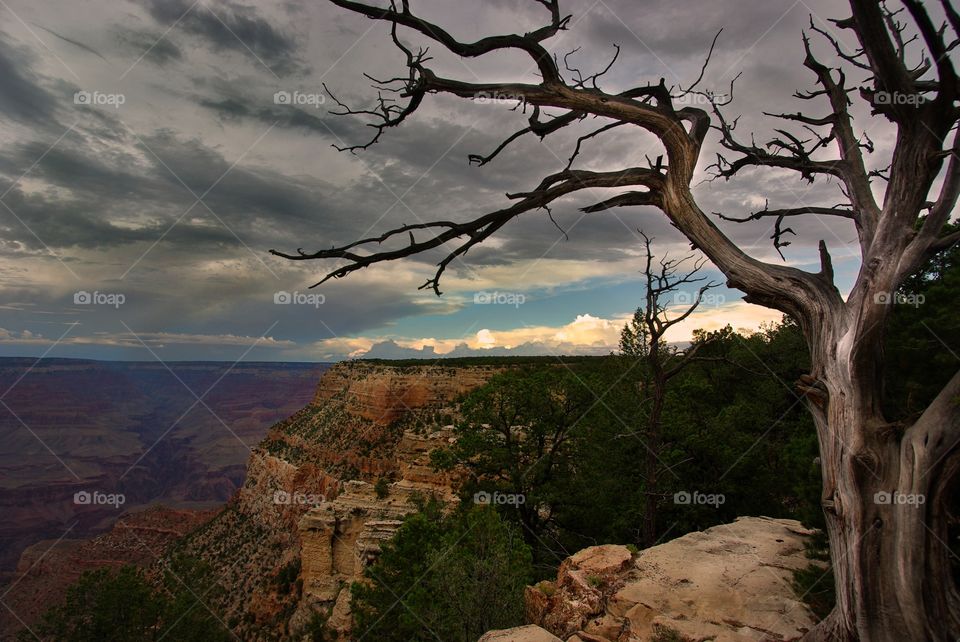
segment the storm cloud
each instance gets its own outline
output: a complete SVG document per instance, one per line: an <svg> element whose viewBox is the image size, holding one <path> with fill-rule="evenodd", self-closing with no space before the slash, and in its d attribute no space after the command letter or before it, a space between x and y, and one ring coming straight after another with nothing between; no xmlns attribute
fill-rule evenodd
<svg viewBox="0 0 960 642"><path fill-rule="evenodd" d="M441 299L418 289L450 246L397 264L373 267L350 278L308 290L339 263L288 262L267 251L306 252L380 234L394 226L436 219L464 220L511 204L505 193L531 190L544 176L565 167L578 138L600 123L587 120L547 138L522 136L484 168L469 164L468 154L487 153L528 123L522 106L430 96L416 115L358 154L339 153L334 147L366 142L373 133L364 117L339 115L332 94L353 108L370 109L378 98L363 73L386 78L404 71L385 27L325 3L288 2L191 4L188 0L140 0L122 5L92 0L80 11L10 0L0 41L0 326L0 353L15 354L46 349L69 327L54 355L135 358L141 332L164 358L237 358L237 337L249 338L256 358L341 358L371 350L370 355L464 354L493 349L532 353L557 347L531 334L513 347L476 344L476 332L487 328L506 337L506 327L562 328L590 314L607 328L638 303L639 229L657 238L656 252L688 256L690 245L657 210L636 207L584 215L580 208L608 197L611 191L584 192L513 220L495 238L450 265ZM568 30L546 44L559 58L571 52L570 63L587 72L602 70L619 44L621 56L604 78L610 91L660 81L681 86L697 78L710 42L722 30L702 87L724 93L739 73L733 108L744 131L770 132L762 111L797 110L793 92L814 80L802 64L801 29L837 16L834 2L752 4L735 0L698 3L694 21L686 4L605 0L564 3L573 16ZM834 203L841 196L835 183L806 184L788 175L755 172L731 182L709 182L706 170L718 147L709 139L698 171L696 193L703 210L739 217L761 208ZM812 217L791 223L795 235L782 260L770 244L770 221L718 225L756 257L813 268L818 240L824 239L834 255L840 286L859 268L852 228ZM538 27L546 17L541 5L500 0L478 3L423 0L413 5L463 39ZM590 142L574 166L599 170L643 164L663 151L641 131L621 128ZM433 47L437 70L461 79L537 79L522 53L461 61ZM474 292L499 288L524 293L532 303L511 312L473 305ZM125 303L116 308L74 305L76 291L124 293ZM858 112L854 115L881 152L890 145L890 132ZM282 93L311 96L298 105L276 99ZM616 292L603 306L583 293ZM275 303L277 293L300 294L299 303ZM603 351L603 346L565 344L564 350ZM400 34L412 47L426 42L416 34Z"/></svg>

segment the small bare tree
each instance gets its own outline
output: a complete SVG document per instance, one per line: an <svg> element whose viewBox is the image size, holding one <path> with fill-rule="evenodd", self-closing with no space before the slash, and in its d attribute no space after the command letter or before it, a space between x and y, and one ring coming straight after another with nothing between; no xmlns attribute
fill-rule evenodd
<svg viewBox="0 0 960 642"><path fill-rule="evenodd" d="M700 275L706 261L689 256L677 259L665 257L655 262L652 250L652 239L642 231L638 231L644 242L645 258L644 269L645 295L643 305L636 310L632 319L622 329L620 343L621 354L627 358L640 360L637 396L638 403L645 409L641 434L646 453L644 459L645 501L641 539L644 546L654 546L658 540L658 516L663 498L660 480L665 468L662 460L663 442L662 418L670 380L695 361L698 351L711 340L708 336L683 352L667 343L665 336L671 328L687 319L699 306L705 293L716 285ZM702 283L692 297L680 297L682 287ZM672 299L683 306L678 314L671 316L668 310ZM687 271L679 273L687 263Z"/></svg>
<svg viewBox="0 0 960 642"><path fill-rule="evenodd" d="M349 150L363 149L413 114L429 94L439 93L462 97L509 96L530 110L528 124L486 155L473 155L470 161L483 166L528 132L543 138L592 116L604 124L579 139L568 167L546 177L529 192L508 194L514 204L465 222L442 220L401 226L379 236L316 252L274 253L293 260L346 259L325 278L341 277L374 264L417 254L454 241L455 248L440 261L436 275L423 286L439 291L440 277L449 264L518 216L547 207L562 197L593 188L621 188L621 193L583 209L591 213L624 206L654 206L725 274L729 286L745 292L747 301L781 311L797 320L809 346L813 368L800 384L817 427L823 472L823 502L835 570L838 606L808 639L883 641L923 640L952 641L960 637L960 594L948 569L947 516L957 499L960 480L960 371L952 378L923 414L910 425L893 425L881 412L882 339L890 312L889 295L929 258L959 241L960 233L943 233L960 193L958 133L960 82L950 55L960 34L960 15L948 0L938 0L946 23L937 26L921 0L902 0L898 11L877 0L849 0L850 16L833 24L856 38L857 48L847 51L828 31L810 25L836 51L838 66L821 63L804 33L805 65L815 76L819 88L796 96L827 107L825 113L769 114L787 123L765 146L741 139L717 102L709 109L677 105L677 98L695 92L704 74L689 88L671 91L662 80L609 94L598 85L603 72L564 79L558 63L542 43L568 26L557 0L534 0L549 13L549 23L535 31L461 42L438 25L412 12L408 0L393 1L385 8L347 0L330 0L341 8L391 24L393 41L406 61L405 75L377 82L382 97L375 109L356 111L343 104L340 113L373 116L374 138ZM698 205L690 189L704 141L715 130L726 153L712 167L717 176L730 179L749 167L788 170L807 180L834 179L845 193L842 206L761 210L748 218L775 218L777 247L783 247L781 223L788 218L812 213L852 220L859 240L862 267L846 300L836 289L828 246L820 240L820 270L816 273L752 258L725 235ZM474 58L506 50L525 52L539 70L540 83L470 82L438 75L428 67L427 51L406 46L397 34L403 27L461 57ZM582 146L614 128L647 132L659 139L666 160L612 171L590 171L571 167ZM896 142L886 170L868 170L863 156L873 145L855 129L850 110L854 98L864 102L874 117L887 120L896 130ZM926 503L878 502L874 498L924 496ZM858 91L848 85L847 72L865 76ZM379 244L395 239L404 246L388 250ZM914 48L922 51L916 64L910 62Z"/></svg>

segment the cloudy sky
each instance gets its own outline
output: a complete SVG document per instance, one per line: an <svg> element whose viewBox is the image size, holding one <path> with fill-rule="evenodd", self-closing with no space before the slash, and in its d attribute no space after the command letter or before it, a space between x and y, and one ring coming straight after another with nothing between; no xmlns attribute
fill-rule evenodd
<svg viewBox="0 0 960 642"><path fill-rule="evenodd" d="M656 254L687 255L688 247L658 211L639 208L583 215L576 208L598 197L588 194L556 204L552 223L545 213L527 213L447 270L441 298L416 288L432 274L438 253L381 266L308 290L335 262L285 262L267 250L321 249L402 224L436 219L464 219L504 206L505 192L530 190L542 176L564 167L579 129L545 139L523 138L487 167L469 166L467 154L489 151L526 120L506 105L433 96L411 121L356 156L339 152L332 146L364 142L370 131L360 119L331 115L323 84L351 105L370 106L375 96L362 73L386 78L403 71L386 27L319 1L108 0L0 1L0 354L114 359L331 360L360 355L462 354L488 349L547 353L608 352L642 295L639 228L655 237ZM792 91L812 88L812 75L802 67L801 31L811 18L826 29L842 7L828 0L749 2L738 0L576 0L563 3L572 27L548 44L560 56L580 46L571 61L585 71L603 68L617 43L623 50L604 87L613 92L665 78L668 84L687 84L696 77L713 35L723 29L703 87L723 93L738 73L732 114L742 114L741 127L763 134L773 125L760 112L798 110ZM840 195L836 184L808 185L787 174L766 171L695 189L703 209L738 216L760 208L836 203ZM546 18L542 7L528 0L419 0L410 4L461 39L538 28ZM839 221L811 219L792 225L797 235L785 252L787 263L815 270L815 243L824 238L831 250L843 291L859 266L853 230ZM722 287L672 338L683 341L695 327L754 327L780 315L740 301L740 293ZM535 80L528 58L507 54L463 62L433 48L439 73L468 80ZM640 135L616 130L583 153L578 165L592 170L628 166L659 153L656 144ZM723 227L755 256L778 262L769 221ZM857 123L875 143L880 166L892 133L860 114ZM699 181L716 148L711 142L704 153ZM300 96L298 104L274 100L277 92Z"/></svg>

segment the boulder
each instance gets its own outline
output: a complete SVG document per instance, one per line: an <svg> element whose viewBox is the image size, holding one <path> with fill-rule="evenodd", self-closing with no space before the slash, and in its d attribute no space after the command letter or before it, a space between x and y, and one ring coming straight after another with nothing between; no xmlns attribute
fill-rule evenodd
<svg viewBox="0 0 960 642"><path fill-rule="evenodd" d="M565 639L577 631L583 629L590 618L602 615L605 589L609 592L632 563L632 555L626 547L617 545L603 545L586 548L565 560L560 566L557 583L543 582L534 587L527 587L525 594L525 611L528 621L538 623ZM604 631L621 628L618 623L605 622Z"/></svg>
<svg viewBox="0 0 960 642"><path fill-rule="evenodd" d="M805 553L805 541L812 533L795 520L747 517L700 532L695 532L632 555L625 547L608 545L584 549L562 563L556 582L543 582L527 589L524 600L527 619L569 642L608 640L612 642L643 642L672 635L685 642L720 641L731 642L797 640L815 625L814 617L792 589L792 571L811 564Z"/></svg>

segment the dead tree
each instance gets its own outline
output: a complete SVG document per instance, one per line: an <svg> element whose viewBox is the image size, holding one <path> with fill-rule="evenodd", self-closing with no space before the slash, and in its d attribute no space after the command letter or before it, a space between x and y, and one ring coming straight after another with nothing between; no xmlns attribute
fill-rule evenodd
<svg viewBox="0 0 960 642"><path fill-rule="evenodd" d="M599 85L601 73L567 79L543 43L568 25L557 0L534 0L549 13L549 23L534 31L460 42L438 25L412 12L407 0L382 8L348 0L330 0L342 8L391 25L394 42L407 63L404 76L376 82L383 95L376 108L362 112L373 117L374 139L350 149L356 152L411 116L429 94L449 94L467 99L492 96L511 97L529 112L528 124L489 153L470 157L479 166L490 162L517 139L530 133L543 138L592 116L603 125L580 138L572 156L609 128L653 134L662 146L664 161L612 171L587 171L569 166L548 176L528 192L508 194L513 204L468 221L444 220L405 225L379 236L316 252L275 253L293 260L346 259L325 278L341 277L374 264L420 253L453 241L454 246L425 286L439 292L440 277L450 263L521 215L545 208L564 196L594 188L620 188L622 193L584 208L588 213L629 206L654 206L725 274L729 286L747 293L744 300L781 311L797 321L809 345L813 369L800 384L817 427L823 472L823 501L837 584L837 608L808 638L863 641L956 640L960 634L960 594L950 574L946 531L948 507L956 503L960 478L960 371L918 419L910 425L891 425L881 410L882 337L890 313L889 294L930 257L956 243L960 235L942 233L960 194L958 79L951 55L960 33L960 15L947 0L938 0L946 23L938 26L921 0L904 0L896 12L877 0L849 0L851 15L833 24L856 40L856 48L848 51L830 32L813 25L804 35L805 65L815 77L817 89L797 96L811 101L810 112L769 115L786 122L769 144L760 145L735 133L736 120L725 118L719 103L708 109L678 105L677 96L698 91L695 86L672 91L663 80L608 94ZM838 207L763 210L750 216L777 220L808 214L842 217L855 223L862 267L846 300L835 286L827 244L820 240L820 270L816 273L752 258L721 231L695 201L690 188L704 140L715 131L726 153L712 167L717 176L730 179L748 167L792 171L808 181L833 180L844 190L844 203ZM440 76L429 68L427 51L403 44L398 33L402 28L460 57L473 58L505 50L526 53L539 73L539 83L472 82ZM895 147L885 170L869 170L863 156L872 146L855 128L850 110L854 100L865 102L874 118L887 120L897 133ZM814 33L836 51L837 67L818 60L808 38ZM924 496L926 503L875 502L877 496ZM848 83L848 72L865 78L856 89ZM405 244L397 249L384 249L391 239ZM340 113L358 113L344 105Z"/></svg>
<svg viewBox="0 0 960 642"><path fill-rule="evenodd" d="M665 468L662 459L664 441L662 418L670 380L696 361L698 351L712 341L708 336L682 352L667 343L665 337L670 328L687 319L700 305L706 292L717 285L700 275L706 261L689 256L680 258L664 257L655 262L652 250L652 239L640 230L646 256L643 271L645 290L644 304L636 310L632 319L622 330L620 344L621 354L627 358L640 360L637 385L637 402L645 411L641 432L645 453L644 459L645 499L641 543L646 547L655 545L659 538L657 517L663 501L660 479ZM681 297L680 287L702 283L693 296ZM671 299L682 306L679 312L671 316L668 310ZM678 273L685 264L689 271ZM634 370L632 364L627 372Z"/></svg>

